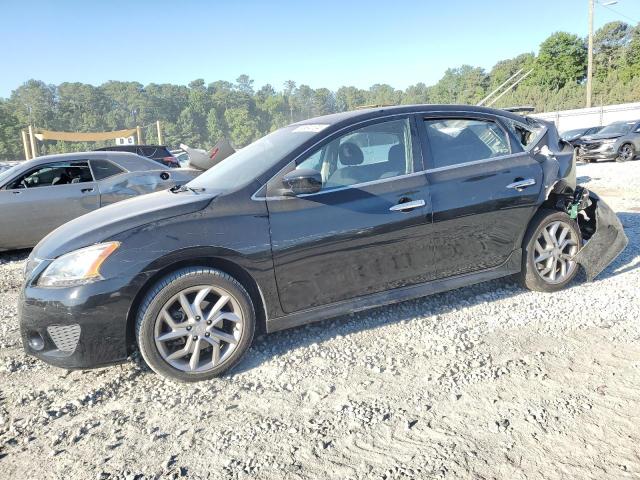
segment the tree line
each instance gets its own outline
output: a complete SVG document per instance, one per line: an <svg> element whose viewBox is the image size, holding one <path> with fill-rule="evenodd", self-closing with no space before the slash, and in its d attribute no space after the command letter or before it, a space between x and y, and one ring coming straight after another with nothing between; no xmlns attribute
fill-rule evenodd
<svg viewBox="0 0 640 480"><path fill-rule="evenodd" d="M240 75L235 83L219 80L208 84L201 78L184 85L110 81L98 86L75 82L50 85L38 80L29 80L12 92L9 98L0 99L0 159L21 159L23 155L20 131L30 124L48 130L82 132L118 130L143 124L145 141L155 143L154 121L161 120L166 144L173 148L182 143L207 149L224 136L236 147L242 147L267 133L290 123L315 116L348 110L365 105L410 104L418 103L475 104L520 69L534 70L521 84L500 99L496 106L533 105L538 112L583 107L585 102L585 83L587 68L587 40L566 32L558 32L549 36L540 46L538 55L527 53L498 62L490 71L468 65L448 69L436 85L414 84L402 91L387 84L376 84L367 89L345 86L333 91L288 81L279 90L268 84L257 89L249 75ZM640 100L640 25L632 26L623 22L611 22L599 29L594 35L594 66L593 105L622 103ZM41 144L41 153L54 153L92 149L102 144L57 141Z"/></svg>

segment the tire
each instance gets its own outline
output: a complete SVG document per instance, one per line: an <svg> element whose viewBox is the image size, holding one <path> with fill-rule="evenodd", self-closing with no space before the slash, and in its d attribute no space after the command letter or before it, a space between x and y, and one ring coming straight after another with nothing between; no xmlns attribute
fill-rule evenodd
<svg viewBox="0 0 640 480"><path fill-rule="evenodd" d="M620 148L618 152L620 154L616 157L616 161L620 163L633 160L635 158L636 154L634 145L629 143L624 143Z"/></svg>
<svg viewBox="0 0 640 480"><path fill-rule="evenodd" d="M542 209L535 215L531 221L523 242L523 254L520 281L524 287L534 291L551 292L562 290L574 279L578 272L580 266L574 261L570 260L579 250L582 244L582 237L577 223L569 217L566 213L554 210ZM569 229L561 243L548 243L545 239L555 237L556 241L562 238L564 228ZM560 248L566 239L567 243L564 249ZM557 224L558 227L554 235L553 231ZM537 262L536 259L544 259ZM544 247L541 251L540 246Z"/></svg>
<svg viewBox="0 0 640 480"><path fill-rule="evenodd" d="M185 383L209 380L222 374L237 364L251 345L255 329L255 310L249 294L239 282L229 275L219 270L207 267L189 267L170 273L155 284L145 296L137 313L135 329L137 342L142 356L152 370L162 376Z"/></svg>

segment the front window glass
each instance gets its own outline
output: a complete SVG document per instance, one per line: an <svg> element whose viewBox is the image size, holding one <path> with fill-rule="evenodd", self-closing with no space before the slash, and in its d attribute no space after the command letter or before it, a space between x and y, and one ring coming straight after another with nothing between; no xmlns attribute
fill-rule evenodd
<svg viewBox="0 0 640 480"><path fill-rule="evenodd" d="M192 188L203 188L224 190L241 187L246 185L266 172L287 155L313 137L318 134L319 129L297 127L293 125L277 130L229 156L190 182L188 186Z"/></svg>
<svg viewBox="0 0 640 480"><path fill-rule="evenodd" d="M603 128L599 133L602 134L623 135L628 134L634 124L635 123L613 123Z"/></svg>
<svg viewBox="0 0 640 480"><path fill-rule="evenodd" d="M323 180L323 189L346 186L389 178L413 172L413 164L410 129L408 119L402 119L373 124L359 129L337 138L325 145L298 164L297 168L313 169L320 172Z"/></svg>
<svg viewBox="0 0 640 480"><path fill-rule="evenodd" d="M426 119L425 123L427 134L433 160L434 168L449 166L502 156L510 153L510 147L505 131L495 123L490 121L470 119Z"/></svg>
<svg viewBox="0 0 640 480"><path fill-rule="evenodd" d="M79 161L77 162L59 162L45 165L30 171L16 180L9 188L31 188L72 184L88 182L92 182L93 178L87 162L85 161Z"/></svg>

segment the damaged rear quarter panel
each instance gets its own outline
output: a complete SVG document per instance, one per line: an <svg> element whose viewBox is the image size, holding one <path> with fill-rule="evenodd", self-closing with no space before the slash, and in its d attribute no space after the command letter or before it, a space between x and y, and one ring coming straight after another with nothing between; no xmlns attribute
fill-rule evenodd
<svg viewBox="0 0 640 480"><path fill-rule="evenodd" d="M143 172L132 172L120 174L106 179L99 182L99 188L101 200L101 206L112 204L129 198L171 188L177 184L183 184L188 182L197 176L200 172L193 170L162 170ZM168 179L163 179L161 175L166 175L170 175Z"/></svg>

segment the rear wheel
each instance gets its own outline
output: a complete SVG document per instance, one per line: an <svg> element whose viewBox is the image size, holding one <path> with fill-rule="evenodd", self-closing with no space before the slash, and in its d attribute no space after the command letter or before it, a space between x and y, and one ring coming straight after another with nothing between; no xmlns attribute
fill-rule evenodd
<svg viewBox="0 0 640 480"><path fill-rule="evenodd" d="M526 288L537 291L552 292L565 288L575 277L578 272L578 265L574 259L580 248L582 241L581 235L578 225L566 213L553 210L540 210L533 219L525 238L522 265L520 276L521 281Z"/></svg>
<svg viewBox="0 0 640 480"><path fill-rule="evenodd" d="M626 143L628 144L623 144L620 148L618 152L618 156L615 160L619 162L624 162L632 160L635 158L635 150L634 145Z"/></svg>
<svg viewBox="0 0 640 480"><path fill-rule="evenodd" d="M250 297L240 283L225 273L215 269L203 267L192 267L175 271L164 278L144 297L136 322L136 335L141 354L149 366L158 374L183 382L192 382L210 379L221 374L236 364L251 344L255 326L255 313Z"/></svg>

